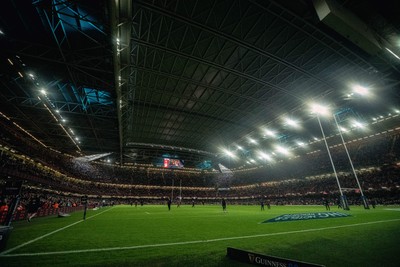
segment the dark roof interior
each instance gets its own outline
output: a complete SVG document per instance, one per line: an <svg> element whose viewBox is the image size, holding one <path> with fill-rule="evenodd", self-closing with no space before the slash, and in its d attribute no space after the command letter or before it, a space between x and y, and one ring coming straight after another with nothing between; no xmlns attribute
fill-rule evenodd
<svg viewBox="0 0 400 267"><path fill-rule="evenodd" d="M329 1L333 15L321 21L316 10L317 4L308 0L264 1L252 0L98 1L33 0L29 1L7 0L2 2L0 13L1 74L0 112L19 125L35 138L50 148L76 156L110 152L117 162L150 163L164 154L184 160L190 167L207 160L233 168L243 163L227 161L220 148L233 149L237 144L246 148L245 157L251 155L249 137L257 140L259 146L267 149L277 142L291 147L299 140L310 141L313 137L321 135L316 121L309 115L307 104L311 100L329 103L338 115L352 114L358 118L367 119L397 108L399 103L400 59L400 32L399 1L351 1L343 0ZM347 99L352 83L372 88L374 97L367 100ZM302 130L292 130L281 122L284 117L293 117L302 122ZM279 132L279 138L266 138L262 128L270 128Z"/></svg>

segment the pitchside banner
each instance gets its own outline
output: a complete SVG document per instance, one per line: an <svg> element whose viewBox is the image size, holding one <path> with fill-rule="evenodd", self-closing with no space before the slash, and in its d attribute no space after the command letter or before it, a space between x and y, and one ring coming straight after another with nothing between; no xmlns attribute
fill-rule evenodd
<svg viewBox="0 0 400 267"><path fill-rule="evenodd" d="M288 259L269 256L255 253L228 247L227 250L227 256L235 260L247 263L254 265L268 266L275 267L316 267L314 266L320 267L325 265L321 265L292 260Z"/></svg>
<svg viewBox="0 0 400 267"><path fill-rule="evenodd" d="M315 213L308 213L288 214L281 215L279 216L265 221L262 223L275 222L281 222L290 221L303 220L318 219L339 218L351 216L351 215L339 212L319 212Z"/></svg>

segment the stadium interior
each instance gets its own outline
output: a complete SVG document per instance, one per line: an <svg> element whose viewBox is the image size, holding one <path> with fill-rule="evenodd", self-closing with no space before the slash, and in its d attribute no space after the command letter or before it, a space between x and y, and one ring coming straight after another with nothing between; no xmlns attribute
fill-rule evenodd
<svg viewBox="0 0 400 267"><path fill-rule="evenodd" d="M225 198L232 204L258 205L261 198L273 205L322 205L321 199L328 198L334 203L344 194L350 206L365 206L365 201L379 205L400 204L400 19L400 2L375 0L283 0L189 0L158 1L152 0L35 0L29 1L5 0L0 11L0 165L0 182L3 187L7 182L23 181L20 202L14 220L26 220L29 199L39 195L43 206L41 216L49 215L44 209L64 208L69 212L81 208L81 196L87 195L91 205L131 204L137 202L165 205L167 198L190 205L193 201L197 203L214 204ZM11 199L2 192L1 205L6 206ZM1 223L5 221L7 209L0 210Z"/></svg>

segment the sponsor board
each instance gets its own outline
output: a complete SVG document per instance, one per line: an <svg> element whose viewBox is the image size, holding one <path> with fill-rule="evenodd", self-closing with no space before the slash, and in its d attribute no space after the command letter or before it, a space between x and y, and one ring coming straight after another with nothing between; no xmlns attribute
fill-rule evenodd
<svg viewBox="0 0 400 267"><path fill-rule="evenodd" d="M266 266L277 267L313 267L315 266L320 267L324 265L321 265L294 260L269 256L256 253L242 250L228 247L227 250L227 256L232 259L254 265Z"/></svg>
<svg viewBox="0 0 400 267"><path fill-rule="evenodd" d="M337 212L318 212L316 213L308 213L288 214L281 215L279 216L265 221L262 223L277 222L293 221L300 220L323 219L332 218L338 218L352 216L350 215L345 213Z"/></svg>

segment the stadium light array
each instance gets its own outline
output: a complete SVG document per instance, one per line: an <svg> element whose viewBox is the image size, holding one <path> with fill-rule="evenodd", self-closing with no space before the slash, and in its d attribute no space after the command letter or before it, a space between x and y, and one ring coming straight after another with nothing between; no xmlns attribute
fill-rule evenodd
<svg viewBox="0 0 400 267"><path fill-rule="evenodd" d="M289 155L290 153L289 149L281 146L280 145L276 145L278 146L275 146L275 150L279 153L285 155Z"/></svg>
<svg viewBox="0 0 400 267"><path fill-rule="evenodd" d="M226 149L223 149L223 153L228 156L232 158L236 158L237 156L232 152Z"/></svg>
<svg viewBox="0 0 400 267"><path fill-rule="evenodd" d="M314 114L318 115L327 116L330 114L329 109L326 105L319 104L315 103L312 103L308 106L310 106L311 113Z"/></svg>
<svg viewBox="0 0 400 267"><path fill-rule="evenodd" d="M248 138L249 142L253 144L257 144L257 141L251 138Z"/></svg>
<svg viewBox="0 0 400 267"><path fill-rule="evenodd" d="M267 129L263 132L265 132L265 135L272 137L276 137L276 133L274 131Z"/></svg>
<svg viewBox="0 0 400 267"><path fill-rule="evenodd" d="M359 85L353 85L352 88L353 93L357 94L361 96L369 96L370 94L370 90L366 87Z"/></svg>
<svg viewBox="0 0 400 267"><path fill-rule="evenodd" d="M285 124L294 128L298 128L300 126L298 121L296 121L290 118L285 118L284 120L284 124Z"/></svg>
<svg viewBox="0 0 400 267"><path fill-rule="evenodd" d="M400 60L400 57L388 48L385 48L390 54L399 60Z"/></svg>
<svg viewBox="0 0 400 267"><path fill-rule="evenodd" d="M354 120L351 122L352 127L355 128L361 128L359 129L365 128L365 125L362 123L358 121Z"/></svg>
<svg viewBox="0 0 400 267"><path fill-rule="evenodd" d="M300 147L304 147L307 145L305 143L301 141L297 141L296 144Z"/></svg>
<svg viewBox="0 0 400 267"><path fill-rule="evenodd" d="M260 159L271 161L272 159L272 157L268 154L261 151L258 151L258 152Z"/></svg>

